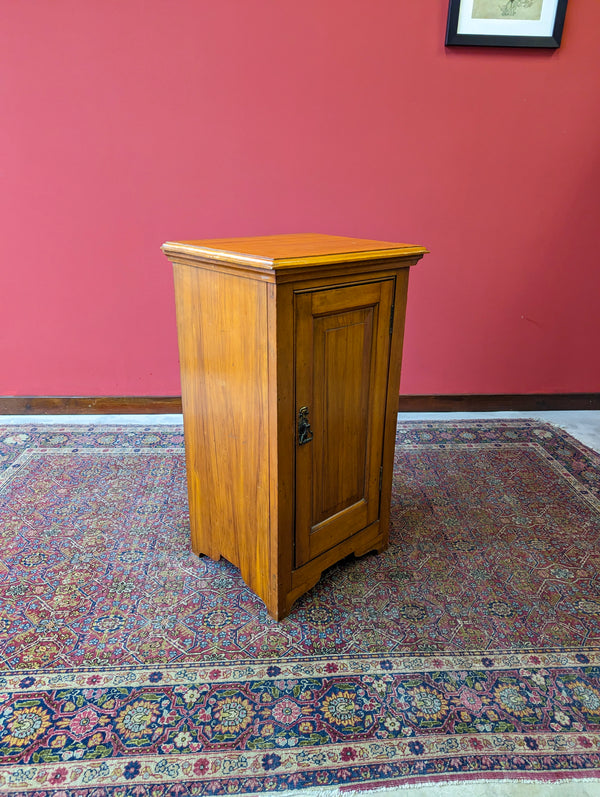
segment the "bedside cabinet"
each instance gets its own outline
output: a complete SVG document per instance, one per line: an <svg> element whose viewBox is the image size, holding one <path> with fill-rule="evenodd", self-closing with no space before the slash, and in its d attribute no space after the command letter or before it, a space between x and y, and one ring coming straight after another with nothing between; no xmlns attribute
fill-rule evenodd
<svg viewBox="0 0 600 797"><path fill-rule="evenodd" d="M387 546L402 344L409 270L427 251L424 247L316 234L167 242L161 248L173 265L181 375L192 550L215 559L223 557L240 569L243 580L264 602L270 615L278 621L287 615L295 600L315 584L325 569L348 555L384 550Z"/></svg>

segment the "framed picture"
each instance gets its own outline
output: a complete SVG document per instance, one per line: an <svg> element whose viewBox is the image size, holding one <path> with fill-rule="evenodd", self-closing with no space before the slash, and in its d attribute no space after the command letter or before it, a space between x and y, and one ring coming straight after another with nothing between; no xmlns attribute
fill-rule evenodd
<svg viewBox="0 0 600 797"><path fill-rule="evenodd" d="M555 48L560 46L567 4L567 0L450 0L445 45L464 45Z"/></svg>

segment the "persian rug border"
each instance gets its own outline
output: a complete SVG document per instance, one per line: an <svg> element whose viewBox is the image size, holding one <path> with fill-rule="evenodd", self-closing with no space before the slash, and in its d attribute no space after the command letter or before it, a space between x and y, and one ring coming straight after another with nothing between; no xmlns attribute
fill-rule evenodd
<svg viewBox="0 0 600 797"><path fill-rule="evenodd" d="M322 677L331 672L334 664L336 673L351 676L359 676L363 674L382 675L391 670L400 674L446 671L450 669L479 669L490 672L528 668L532 670L585 666L600 667L600 648L586 648L584 653L572 651L555 651L511 653L490 651L465 654L416 653L399 656L331 654L291 659L287 662L279 658L262 659L258 662L233 663L229 660L217 659L201 664L193 662L128 666L65 668L32 668L19 670L9 674L0 669L0 689L7 691L33 692L40 688L51 687L57 689L80 688L93 677L93 683L106 687L115 686L144 687L160 681L174 686L200 682L225 683L240 677L270 681L288 678ZM269 673L275 666L277 674Z"/></svg>

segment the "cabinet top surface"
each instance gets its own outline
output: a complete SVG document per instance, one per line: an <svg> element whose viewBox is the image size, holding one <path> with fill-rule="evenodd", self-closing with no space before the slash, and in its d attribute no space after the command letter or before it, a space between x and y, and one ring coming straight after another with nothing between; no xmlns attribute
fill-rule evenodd
<svg viewBox="0 0 600 797"><path fill-rule="evenodd" d="M167 242L161 247L166 255L188 255L192 257L229 263L275 269L305 265L316 265L348 260L394 259L400 257L420 257L428 251L422 246L311 233L238 238L230 238Z"/></svg>

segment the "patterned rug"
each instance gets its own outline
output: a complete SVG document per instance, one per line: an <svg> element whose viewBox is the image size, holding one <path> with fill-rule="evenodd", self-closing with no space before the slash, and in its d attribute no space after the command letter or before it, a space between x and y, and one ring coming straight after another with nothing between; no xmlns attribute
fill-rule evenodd
<svg viewBox="0 0 600 797"><path fill-rule="evenodd" d="M0 790L19 796L240 794L311 787L410 784L454 779L596 777L600 775L600 457L558 429L534 421L403 423L398 429L390 548L382 554L348 559L332 568L281 624L274 622L231 565L190 555L182 432L180 427L33 426L0 428Z"/></svg>

